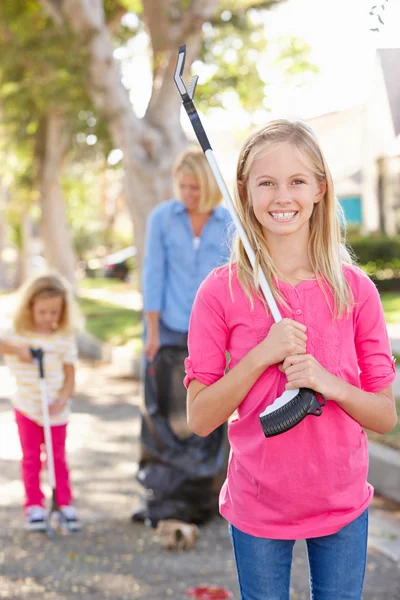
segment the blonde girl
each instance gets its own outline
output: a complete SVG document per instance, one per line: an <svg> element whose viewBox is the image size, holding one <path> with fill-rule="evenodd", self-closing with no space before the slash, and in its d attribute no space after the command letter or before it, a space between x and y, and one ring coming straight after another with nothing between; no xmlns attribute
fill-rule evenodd
<svg viewBox="0 0 400 600"><path fill-rule="evenodd" d="M77 352L74 334L79 322L79 315L69 285L58 274L37 276L29 281L21 288L11 330L4 333L0 340L0 352L6 355L8 366L16 381L16 392L12 401L22 450L22 477L25 490L25 528L34 531L42 531L46 529L46 511L44 507L44 495L40 487L41 453L44 442L41 402L37 364L32 361L30 348L42 348L44 352L45 375L49 397L49 409L52 436L56 482L56 494L57 502L69 524L69 530L77 530L80 526L75 509L73 505L65 447L70 402L74 389Z"/></svg>
<svg viewBox="0 0 400 600"><path fill-rule="evenodd" d="M364 427L380 433L391 431L397 420L392 388L395 372L379 295L372 281L353 264L341 237L339 209L328 167L313 131L304 122L272 121L248 138L239 154L234 204L256 254L258 268L253 272L239 239L229 266L219 268L209 275L196 294L189 330L189 357L186 361L187 406L189 427L200 436L207 435L237 412L229 426L231 453L227 477L220 495L220 512L229 521L242 600L289 600L292 549L297 538L307 541L313 600L360 600L366 561L368 508L374 491L367 481L368 451ZM271 438L264 438L258 415L287 389L309 387L329 399L320 418L309 416L288 432ZM263 269L284 319L275 325L258 286L258 269ZM225 374L225 352L230 352L229 372Z"/></svg>

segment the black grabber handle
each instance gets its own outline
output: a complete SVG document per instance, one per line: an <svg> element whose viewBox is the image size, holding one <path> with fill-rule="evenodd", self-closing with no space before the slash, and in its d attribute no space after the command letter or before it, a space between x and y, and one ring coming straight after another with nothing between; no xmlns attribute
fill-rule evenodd
<svg viewBox="0 0 400 600"><path fill-rule="evenodd" d="M42 349L40 348L30 348L30 351L33 359L37 361L39 366L40 378L43 379L44 377L44 362L43 357L44 359L44 353Z"/></svg>

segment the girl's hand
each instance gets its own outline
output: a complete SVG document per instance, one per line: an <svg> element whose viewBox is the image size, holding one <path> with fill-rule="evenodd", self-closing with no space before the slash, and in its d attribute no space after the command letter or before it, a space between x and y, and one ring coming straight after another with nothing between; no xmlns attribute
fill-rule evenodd
<svg viewBox="0 0 400 600"><path fill-rule="evenodd" d="M328 371L310 354L288 356L278 368L287 375L288 382L285 387L286 390L305 387L313 390L325 396L334 399L336 395L336 390L338 386L339 379Z"/></svg>
<svg viewBox="0 0 400 600"><path fill-rule="evenodd" d="M50 404L49 405L48 410L49 408L49 415L54 415L59 413L63 411L67 403L67 399L61 398L57 398L55 401Z"/></svg>
<svg viewBox="0 0 400 600"><path fill-rule="evenodd" d="M16 346L15 351L16 356L23 362L30 363L34 362L33 361L32 355L29 347L27 346Z"/></svg>
<svg viewBox="0 0 400 600"><path fill-rule="evenodd" d="M296 321L286 318L272 325L268 334L260 345L266 357L268 357L268 363L271 364L281 363L287 357L292 355L305 354L307 338L306 331L306 326Z"/></svg>

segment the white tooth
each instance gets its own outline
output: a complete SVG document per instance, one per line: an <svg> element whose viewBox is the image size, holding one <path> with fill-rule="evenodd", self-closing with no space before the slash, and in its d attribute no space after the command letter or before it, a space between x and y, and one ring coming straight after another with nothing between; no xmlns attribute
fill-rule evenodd
<svg viewBox="0 0 400 600"><path fill-rule="evenodd" d="M295 214L295 212L288 212L286 213L272 213L272 216L275 218L280 219L284 219L293 217Z"/></svg>

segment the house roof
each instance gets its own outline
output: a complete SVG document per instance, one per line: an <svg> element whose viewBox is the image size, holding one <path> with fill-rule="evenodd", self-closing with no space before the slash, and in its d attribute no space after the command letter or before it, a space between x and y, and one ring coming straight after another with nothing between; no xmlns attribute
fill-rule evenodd
<svg viewBox="0 0 400 600"><path fill-rule="evenodd" d="M400 79L399 75L400 67L400 48L388 48L386 49L378 49L377 51L380 61L387 90L389 102L392 114L393 123L396 135L399 135L400 131Z"/></svg>

